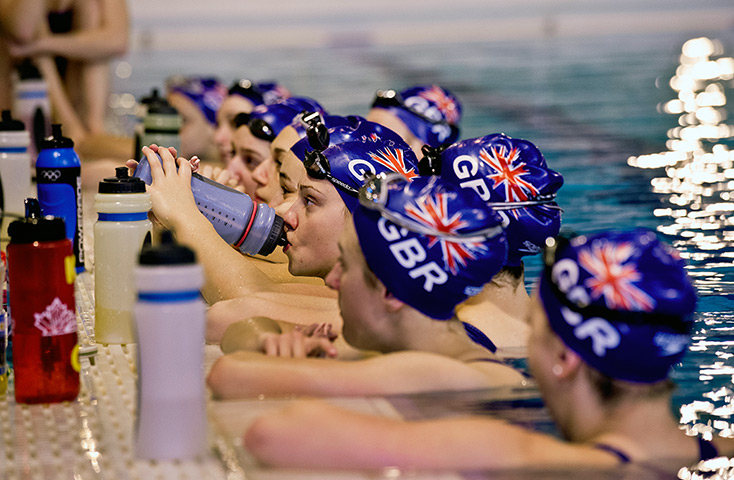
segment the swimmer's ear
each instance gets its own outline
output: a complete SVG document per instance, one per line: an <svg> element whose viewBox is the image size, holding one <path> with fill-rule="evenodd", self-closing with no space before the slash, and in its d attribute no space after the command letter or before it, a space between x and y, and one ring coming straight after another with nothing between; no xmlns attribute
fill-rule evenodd
<svg viewBox="0 0 734 480"><path fill-rule="evenodd" d="M557 357L557 362L554 366L554 374L559 379L566 379L574 377L577 373L582 363L581 357L577 353L565 346L565 344L561 344L561 348L558 352ZM556 369L557 365L561 368Z"/></svg>
<svg viewBox="0 0 734 480"><path fill-rule="evenodd" d="M405 303L400 300L385 288L383 296L383 300L385 304L386 308L389 312L394 313L398 311L404 307Z"/></svg>

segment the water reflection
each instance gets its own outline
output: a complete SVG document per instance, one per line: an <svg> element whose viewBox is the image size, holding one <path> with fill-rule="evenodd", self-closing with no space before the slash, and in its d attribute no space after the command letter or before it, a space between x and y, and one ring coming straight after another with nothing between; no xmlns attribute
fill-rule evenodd
<svg viewBox="0 0 734 480"><path fill-rule="evenodd" d="M709 439L716 435L734 438L734 369L730 358L734 355L734 319L729 298L734 294L734 272L732 260L734 256L734 153L731 149L734 127L727 123L727 92L734 77L734 58L725 55L720 42L706 38L694 38L683 44L679 65L669 83L677 97L658 106L661 113L677 116L677 125L667 132L666 152L629 157L628 164L637 168L662 170L664 175L651 180L652 190L660 195L662 205L653 212L660 222L658 230L668 236L691 266L690 271L701 297L695 333L688 357L677 373L679 378L701 387L701 398L680 406L681 424L687 433ZM708 467L681 472L680 478L695 478Z"/></svg>

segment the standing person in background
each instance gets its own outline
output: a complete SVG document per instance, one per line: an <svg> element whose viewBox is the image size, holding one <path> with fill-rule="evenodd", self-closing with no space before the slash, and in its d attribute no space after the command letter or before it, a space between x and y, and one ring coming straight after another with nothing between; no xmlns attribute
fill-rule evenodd
<svg viewBox="0 0 734 480"><path fill-rule="evenodd" d="M378 90L366 118L370 121L380 124L392 130L401 136L412 149L418 158L421 158L423 144L434 148L444 145L453 143L459 139L459 123L461 119L462 109L460 102L451 92L437 85L411 87L399 92L394 90Z"/></svg>
<svg viewBox="0 0 734 480"><path fill-rule="evenodd" d="M125 0L0 0L0 22L5 48L0 49L0 55L5 50L13 59L32 58L47 84L55 120L63 124L66 134L74 140L80 155L127 157L131 148L131 140L105 135L105 118L110 86L109 61L127 52L129 23L127 7ZM0 85L9 84L10 69L2 68L0 72ZM1 63L8 65L6 57Z"/></svg>

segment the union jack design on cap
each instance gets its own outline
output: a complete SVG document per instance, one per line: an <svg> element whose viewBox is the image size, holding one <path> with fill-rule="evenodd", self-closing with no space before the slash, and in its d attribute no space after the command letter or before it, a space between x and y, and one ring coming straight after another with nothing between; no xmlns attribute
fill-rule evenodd
<svg viewBox="0 0 734 480"><path fill-rule="evenodd" d="M559 173L549 168L545 159L537 147L527 140L511 138L503 134L493 134L483 137L460 141L450 146L440 153L441 171L440 176L462 188L475 191L482 199L505 216L508 247L507 267L519 266L523 256L540 253L546 238L558 235L561 222L561 210L554 200L557 192L563 184L563 178Z"/></svg>
<svg viewBox="0 0 734 480"><path fill-rule="evenodd" d="M392 294L405 303L434 319L445 320L453 317L455 306L479 291L503 266L507 250L501 217L472 193L461 189L436 177L418 177L411 181L399 175L388 176L390 180L379 195L385 201L378 203L362 203L353 213L353 219L362 251L369 267Z"/></svg>
<svg viewBox="0 0 734 480"><path fill-rule="evenodd" d="M565 240L561 238L552 242L554 251L546 254L546 268L540 280L539 295L551 327L569 348L575 351L591 366L609 377L633 382L652 383L665 379L670 369L687 351L696 303L696 292L686 272L684 263L672 248L659 240L654 232L645 228L626 231L604 231Z"/></svg>

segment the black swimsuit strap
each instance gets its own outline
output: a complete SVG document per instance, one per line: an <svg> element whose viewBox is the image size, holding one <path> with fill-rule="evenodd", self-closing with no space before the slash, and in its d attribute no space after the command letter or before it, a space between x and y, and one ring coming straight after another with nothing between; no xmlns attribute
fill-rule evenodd
<svg viewBox="0 0 734 480"><path fill-rule="evenodd" d="M700 437L697 437L699 448L700 461L706 460L718 457L719 455L718 450L712 442L705 440Z"/></svg>
<svg viewBox="0 0 734 480"><path fill-rule="evenodd" d="M631 462L629 456L624 453L620 450L616 448L606 444L602 443L594 444L594 448L604 451L613 455L617 457L622 464L627 464Z"/></svg>
<svg viewBox="0 0 734 480"><path fill-rule="evenodd" d="M466 322L462 322L465 330L470 339L476 343L482 346L494 354L497 350L496 345L480 330L476 327Z"/></svg>

